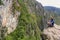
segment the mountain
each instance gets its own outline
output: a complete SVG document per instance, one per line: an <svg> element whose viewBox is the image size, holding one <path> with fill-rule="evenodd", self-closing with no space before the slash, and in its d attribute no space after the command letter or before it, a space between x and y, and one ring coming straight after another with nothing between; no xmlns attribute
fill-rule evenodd
<svg viewBox="0 0 60 40"><path fill-rule="evenodd" d="M44 17L43 13L44 15L44 10L42 5L40 4L42 3L39 3L35 0L1 0L3 4L0 5L0 27L1 25L0 29L1 27L0 32L1 33L0 36L1 34L0 39L3 40L41 40L42 39L40 35L41 35L41 30L43 30L44 26L42 23L43 23L43 18L44 20L43 15ZM3 29L3 33L2 31Z"/></svg>
<svg viewBox="0 0 60 40"><path fill-rule="evenodd" d="M44 8L45 10L53 12L57 14L58 15L60 15L60 8L55 7L51 6L44 6Z"/></svg>
<svg viewBox="0 0 60 40"><path fill-rule="evenodd" d="M51 40L52 35L49 34L53 33L53 39L52 40L54 39L54 40L57 40L60 39L60 36L59 35L60 33L58 32L57 31L60 31L60 28L58 27L58 25L54 25L59 28L55 28L54 26L52 29L54 29L50 31L50 27L48 27L47 23L48 19L49 19L50 15L54 15L54 17L58 17L55 14L59 14L59 13L55 13L55 11L57 12L56 9L58 10L58 8L55 7L47 7L45 10L44 7L42 6L43 5L35 0L0 0L0 40L44 40L45 39L45 40L47 39L47 40ZM43 30L48 28L48 30L47 31ZM59 37L54 37L55 35ZM58 35L55 34L59 33ZM57 30L56 32L55 30ZM51 11L51 10L53 10ZM58 22L60 22L58 21ZM51 36L49 37L49 36ZM48 9L47 8L48 8ZM59 18L60 18L60 17ZM48 35L47 35L48 34ZM46 38L46 39L45 38Z"/></svg>

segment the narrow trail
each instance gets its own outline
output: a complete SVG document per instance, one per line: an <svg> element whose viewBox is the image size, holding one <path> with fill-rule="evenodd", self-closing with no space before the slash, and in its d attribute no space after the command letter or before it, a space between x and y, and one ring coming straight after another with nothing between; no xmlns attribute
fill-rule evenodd
<svg viewBox="0 0 60 40"><path fill-rule="evenodd" d="M47 39L45 40L60 40L60 25L54 24L54 27L48 27L46 30L45 28L43 33L47 36Z"/></svg>

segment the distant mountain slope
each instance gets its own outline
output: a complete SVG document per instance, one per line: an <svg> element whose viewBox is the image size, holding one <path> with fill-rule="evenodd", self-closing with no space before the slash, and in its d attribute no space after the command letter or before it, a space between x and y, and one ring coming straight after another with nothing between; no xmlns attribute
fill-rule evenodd
<svg viewBox="0 0 60 40"><path fill-rule="evenodd" d="M44 6L44 8L45 10L53 12L59 15L60 15L60 8L49 6Z"/></svg>
<svg viewBox="0 0 60 40"><path fill-rule="evenodd" d="M51 6L44 6L44 8L46 12L48 15L47 14L48 18L52 15L53 17L54 15L55 23L60 25L60 8L55 7Z"/></svg>

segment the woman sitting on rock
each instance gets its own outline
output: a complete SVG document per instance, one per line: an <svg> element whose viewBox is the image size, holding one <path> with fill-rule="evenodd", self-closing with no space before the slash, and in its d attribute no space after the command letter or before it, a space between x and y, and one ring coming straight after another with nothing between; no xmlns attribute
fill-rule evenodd
<svg viewBox="0 0 60 40"><path fill-rule="evenodd" d="M54 25L54 20L52 16L51 17L47 24L48 24L48 27L53 27Z"/></svg>

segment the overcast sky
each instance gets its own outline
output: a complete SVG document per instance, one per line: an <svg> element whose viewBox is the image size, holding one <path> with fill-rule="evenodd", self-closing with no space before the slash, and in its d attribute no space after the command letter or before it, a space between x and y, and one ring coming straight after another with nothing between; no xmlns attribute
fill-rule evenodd
<svg viewBox="0 0 60 40"><path fill-rule="evenodd" d="M44 6L52 6L59 7L60 9L60 0L36 0L39 2Z"/></svg>

